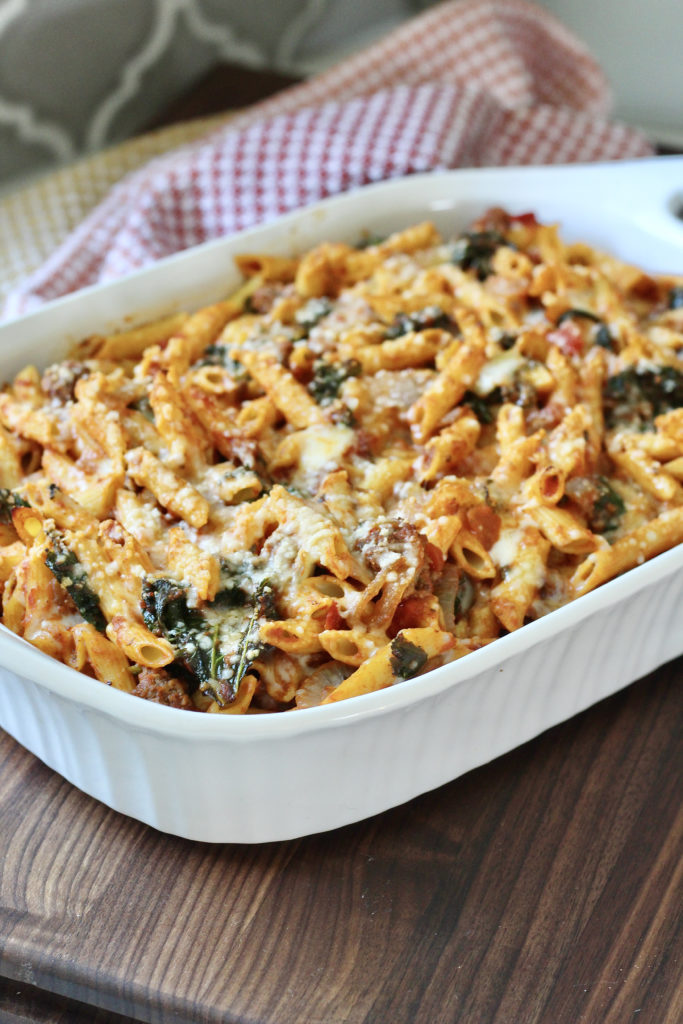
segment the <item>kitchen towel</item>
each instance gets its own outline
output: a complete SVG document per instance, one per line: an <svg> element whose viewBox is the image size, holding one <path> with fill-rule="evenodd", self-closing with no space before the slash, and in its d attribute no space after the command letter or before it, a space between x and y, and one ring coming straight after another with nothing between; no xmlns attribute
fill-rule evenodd
<svg viewBox="0 0 683 1024"><path fill-rule="evenodd" d="M649 144L637 131L609 121L610 91L603 74L585 47L549 13L525 0L449 0L408 21L376 43L321 74L253 106L201 138L157 158L124 178L40 267L9 294L4 309L5 319L29 311L49 300L97 282L109 280L200 242L244 229L324 197L380 180L431 170L461 167L579 162L640 157L652 153Z"/></svg>

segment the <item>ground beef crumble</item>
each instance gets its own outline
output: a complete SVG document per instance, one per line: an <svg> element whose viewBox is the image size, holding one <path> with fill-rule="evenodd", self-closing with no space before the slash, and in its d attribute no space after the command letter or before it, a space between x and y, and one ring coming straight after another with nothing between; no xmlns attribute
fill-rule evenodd
<svg viewBox="0 0 683 1024"><path fill-rule="evenodd" d="M186 691L184 684L179 680L172 677L163 669L143 668L138 677L138 683L133 691L133 695L163 705L190 710L195 710L194 704Z"/></svg>

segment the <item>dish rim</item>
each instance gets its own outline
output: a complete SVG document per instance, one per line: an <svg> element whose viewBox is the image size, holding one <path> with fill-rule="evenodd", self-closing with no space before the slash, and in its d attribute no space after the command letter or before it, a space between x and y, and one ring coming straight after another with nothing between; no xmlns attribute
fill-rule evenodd
<svg viewBox="0 0 683 1024"><path fill-rule="evenodd" d="M0 322L0 338L7 328L27 324L47 310L54 312L85 301L93 294L103 290L116 290L130 282L156 276L164 268L231 245L237 240L249 241L252 236L279 225L284 229L303 217L333 212L335 208L357 200L360 196L409 188L418 190L421 185L479 178L513 177L522 174L529 179L559 176L569 173L573 176L614 176L628 179L630 173L660 176L664 168L674 168L672 179L673 195L644 195L639 209L630 211L632 224L648 221L654 215L659 222L659 228L680 236L676 241L683 243L683 154L664 154L660 156L641 157L623 160L536 165L514 165L437 169L373 182L331 195L240 231L208 240L166 256L114 278L88 285L81 289L45 302L38 308ZM425 213L430 209L434 212L446 209L446 205L431 206L427 197ZM134 315L122 313L136 322L146 322ZM680 165L681 174L676 176L675 168ZM449 205L456 206L458 196Z"/></svg>

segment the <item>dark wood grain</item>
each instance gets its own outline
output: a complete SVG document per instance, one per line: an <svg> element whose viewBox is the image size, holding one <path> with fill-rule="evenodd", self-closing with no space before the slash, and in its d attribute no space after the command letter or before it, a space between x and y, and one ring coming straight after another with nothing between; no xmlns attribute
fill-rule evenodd
<svg viewBox="0 0 683 1024"><path fill-rule="evenodd" d="M14 980L0 978L0 1023L5 1024L128 1024L133 1018L97 1008Z"/></svg>
<svg viewBox="0 0 683 1024"><path fill-rule="evenodd" d="M326 835L258 847L197 844L166 836L106 809L74 789L4 735L0 744L0 975L141 1021L303 1024L350 1022L521 1024L623 1024L673 1024L681 1019L679 908L681 904L681 681L683 661L678 661L488 766L391 812ZM21 1019L61 1024L60 1018L34 1016Z"/></svg>

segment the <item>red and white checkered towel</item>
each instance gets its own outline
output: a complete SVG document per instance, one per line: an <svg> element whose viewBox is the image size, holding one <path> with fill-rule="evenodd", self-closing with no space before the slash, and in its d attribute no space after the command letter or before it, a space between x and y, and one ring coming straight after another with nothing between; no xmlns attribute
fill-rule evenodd
<svg viewBox="0 0 683 1024"><path fill-rule="evenodd" d="M4 314L15 315L91 283L111 279L189 246L255 225L323 197L375 181L439 168L605 160L644 156L652 150L637 132L607 120L611 97L604 76L586 49L554 17L525 0L450 0L409 21L372 46L314 78L256 105L204 138L158 158L122 180L37 272L10 295Z"/></svg>

